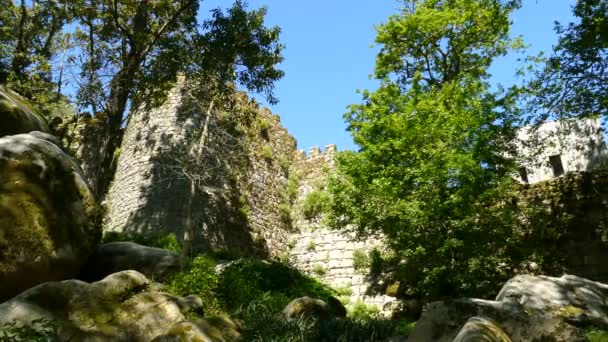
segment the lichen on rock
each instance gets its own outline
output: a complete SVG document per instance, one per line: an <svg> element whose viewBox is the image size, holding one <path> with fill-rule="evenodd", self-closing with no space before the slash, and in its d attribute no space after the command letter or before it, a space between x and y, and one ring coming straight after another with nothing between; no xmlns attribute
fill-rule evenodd
<svg viewBox="0 0 608 342"><path fill-rule="evenodd" d="M28 134L22 134L0 138L0 280L0 300L5 300L30 287L46 281L67 279L75 276L100 239L101 233L99 222L100 210L97 202L83 178L79 165L56 144L52 136L39 132Z"/></svg>
<svg viewBox="0 0 608 342"><path fill-rule="evenodd" d="M47 133L51 133L45 119L33 111L27 101L15 92L4 86L0 85L0 137L17 134L26 133L33 131L41 131Z"/></svg>

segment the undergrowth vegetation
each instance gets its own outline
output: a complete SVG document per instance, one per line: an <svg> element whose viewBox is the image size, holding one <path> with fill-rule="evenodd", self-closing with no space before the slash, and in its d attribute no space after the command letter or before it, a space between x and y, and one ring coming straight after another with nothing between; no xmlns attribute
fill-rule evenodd
<svg viewBox="0 0 608 342"><path fill-rule="evenodd" d="M379 341L395 335L398 331L398 322L382 319L377 314L377 308L367 308L363 303L353 309L351 319L341 320L318 320L314 318L303 318L289 321L281 318L280 313L290 301L298 297L308 296L325 300L340 293L286 265L282 263L251 259L242 259L230 263L218 274L214 273L215 263L211 257L199 255L192 260L188 269L175 275L165 288L176 295L196 294L202 298L205 308L205 314L227 315L240 322L244 341Z"/></svg>
<svg viewBox="0 0 608 342"><path fill-rule="evenodd" d="M165 291L181 296L195 294L203 300L204 316L228 316L240 323L243 341L284 341L289 342L322 341L380 341L405 331L402 327L407 323L383 319L377 315L379 309L359 303L350 310L348 319L340 320L318 320L313 317L290 320L286 320L281 317L281 312L290 301L298 297L308 296L325 300L332 296L342 296L347 289L335 290L283 263L252 259L242 259L230 262L222 267L221 272L216 272L217 260L226 259L213 252L206 255L200 254L194 257L183 271L179 272L168 279L164 285ZM151 237L133 233L127 234L112 233L104 236L104 242L121 241L132 241L145 245L179 252L179 242L174 234Z"/></svg>

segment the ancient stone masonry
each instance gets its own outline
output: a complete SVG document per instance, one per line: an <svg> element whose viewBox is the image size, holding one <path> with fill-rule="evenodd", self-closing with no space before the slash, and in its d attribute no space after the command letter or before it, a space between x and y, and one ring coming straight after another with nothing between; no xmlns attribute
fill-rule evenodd
<svg viewBox="0 0 608 342"><path fill-rule="evenodd" d="M268 256L286 250L287 229L280 219L280 190L286 185L288 168L294 158L295 140L280 124L279 118L252 102L243 94L238 94L239 106L230 113L219 110L213 112L201 171L211 175L205 179L195 203L195 247L203 250L214 249L233 250L240 254ZM115 177L106 200L107 212L103 231L134 232L154 234L176 233L180 239L183 233L185 208L189 194L189 177L182 172L184 163L188 161L192 144L199 138L205 111L189 105L185 99L187 88L180 86L172 90L161 107L153 109L141 109L132 113L123 140Z"/></svg>
<svg viewBox="0 0 608 342"><path fill-rule="evenodd" d="M398 283L385 283L385 275L372 272L373 255L388 253L380 237L358 240L354 233L331 230L325 223L322 213L306 213L310 198L317 196L317 201L322 201L329 174L335 170L336 145L327 145L323 153L319 148L311 149L309 155L296 149L296 141L281 124L279 118L268 110L260 107L243 94L238 94L235 103L212 112L208 140L205 147L203 162L195 167L205 176L194 201L195 250L221 249L242 256L274 257L288 262L333 287L342 289L340 299L351 305L362 302L388 314L397 304ZM193 143L199 137L208 106L204 99L193 99L185 86L179 86L172 90L161 107L153 109L140 108L131 114L119 153L115 177L105 200L104 231L133 232L152 234L174 233L182 238L191 177L184 170L190 160ZM504 204L525 207L524 212L537 212L533 216L521 218L519 233L525 234L527 247L533 257L518 272L538 272L558 276L567 272L599 281L608 281L608 269L605 264L608 254L608 171L595 171L591 173L575 173L533 185L523 185L505 199Z"/></svg>
<svg viewBox="0 0 608 342"><path fill-rule="evenodd" d="M528 208L541 208L541 212L537 216L536 220L529 220L526 227L529 231L530 244L539 251L545 254L545 260L553 263L549 268L542 270L537 270L549 275L559 276L564 273L568 273L602 282L608 282L608 266L606 262L608 258L608 170L603 169L590 172L573 173L531 186L524 187L517 195L517 205Z"/></svg>
<svg viewBox="0 0 608 342"><path fill-rule="evenodd" d="M313 191L318 191L326 185L328 174L334 170L336 149L336 145L326 145L324 154L317 146L311 149L308 158L303 151L299 152L294 168L300 175L299 197L294 206L294 228L299 232L292 235L290 239L290 262L297 267L322 280L329 285L340 290L342 299L349 306L361 302L369 306L374 306L383 314L389 315L397 302L397 298L387 295L379 289L387 287L377 283L379 278L371 274L369 265L370 253L374 250L383 251L384 247L381 238L368 238L363 241L356 238L354 233L342 232L330 229L323 221L322 215L311 219L305 218L301 212L302 204Z"/></svg>

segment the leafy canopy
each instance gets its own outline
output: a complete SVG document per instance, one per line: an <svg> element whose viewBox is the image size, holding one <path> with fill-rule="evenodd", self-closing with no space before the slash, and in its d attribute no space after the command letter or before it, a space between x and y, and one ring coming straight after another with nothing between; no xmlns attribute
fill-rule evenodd
<svg viewBox="0 0 608 342"><path fill-rule="evenodd" d="M537 114L534 118L543 120L551 116L565 117L602 115L605 119L608 112L608 2L601 0L579 0L573 8L573 13L577 20L565 26L556 23L556 32L560 37L552 55L546 59L539 59L543 63L541 69L536 71L533 79L529 85L531 110Z"/></svg>
<svg viewBox="0 0 608 342"><path fill-rule="evenodd" d="M391 16L387 22L377 27L376 42L382 46L376 62L375 75L382 83L376 91L363 91L363 103L351 105L345 117L359 150L338 155L338 174L331 181L333 224L338 227L354 227L363 235L381 232L386 234L400 266L401 281L409 290L409 295L432 297L464 294L486 290L489 285L482 279L470 279L474 276L492 278L499 269L497 265L507 259L497 242L511 234L505 226L483 227L489 216L500 215L487 208L511 182L512 162L504 157L518 117L516 91L492 91L488 80L488 68L494 59L522 46L520 39L509 39L509 14L520 5L518 1L480 0L428 0L424 1L406 1L400 14Z"/></svg>

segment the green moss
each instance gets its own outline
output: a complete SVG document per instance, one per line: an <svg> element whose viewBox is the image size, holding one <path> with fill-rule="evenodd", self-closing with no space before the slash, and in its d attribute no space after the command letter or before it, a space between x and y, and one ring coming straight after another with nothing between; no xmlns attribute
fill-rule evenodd
<svg viewBox="0 0 608 342"><path fill-rule="evenodd" d="M30 145L28 150L12 157L6 149L0 162L0 231L0 273L8 277L0 286L0 297L13 295L22 289L18 284L35 284L40 281L56 279L74 272L70 267L78 267L78 262L84 262L99 240L101 233L99 225L99 207L84 182L78 182L72 170L72 163L67 159L46 156L47 141L38 145ZM67 258L63 268L51 267L57 258L56 251L63 248L70 251L75 258ZM25 267L37 275L28 279L29 274L13 273ZM35 265L31 260L39 260ZM24 277L18 281L14 277ZM81 203L83 210L78 209ZM44 162L44 168L39 164Z"/></svg>
<svg viewBox="0 0 608 342"><path fill-rule="evenodd" d="M586 337L588 342L607 342L608 340L608 331L599 329L597 328L591 328L586 331L585 337Z"/></svg>
<svg viewBox="0 0 608 342"><path fill-rule="evenodd" d="M0 137L10 135L25 133L36 130L45 132L49 132L49 129L45 119L37 113L31 109L30 104L23 98L17 95L3 86L0 86Z"/></svg>

